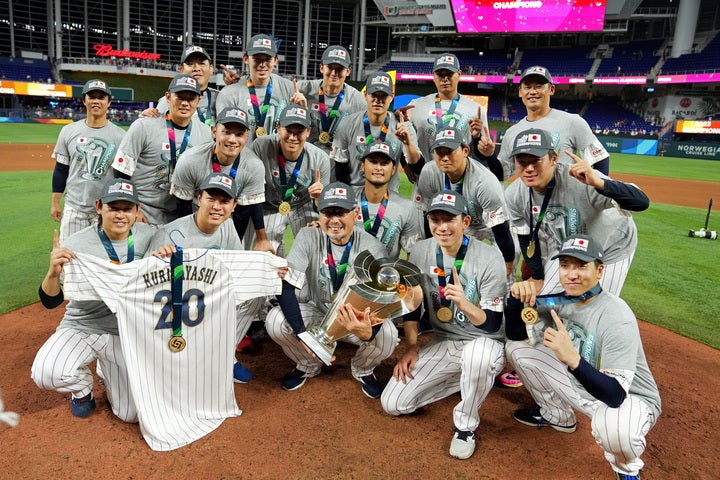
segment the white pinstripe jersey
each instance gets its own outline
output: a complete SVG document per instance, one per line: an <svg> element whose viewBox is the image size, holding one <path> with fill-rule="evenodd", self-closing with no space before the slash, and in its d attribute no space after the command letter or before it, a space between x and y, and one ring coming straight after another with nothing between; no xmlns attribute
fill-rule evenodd
<svg viewBox="0 0 720 480"><path fill-rule="evenodd" d="M217 428L227 418L242 414L235 401L232 377L234 357L235 308L238 303L256 297L281 293L281 282L276 269L287 264L285 260L265 252L227 251L189 249L184 251L183 309L183 336L187 342L186 349L172 353L167 346L172 333L172 308L169 260L153 257L123 265L112 265L100 259L82 254L65 266L65 297L77 300L103 300L117 316L123 350L128 367L131 391L137 407L141 431L152 450L167 451L189 444Z"/></svg>

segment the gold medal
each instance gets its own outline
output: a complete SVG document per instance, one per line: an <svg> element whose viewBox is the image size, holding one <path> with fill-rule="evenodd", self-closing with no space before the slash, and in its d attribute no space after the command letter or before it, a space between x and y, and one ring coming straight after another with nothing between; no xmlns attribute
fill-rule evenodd
<svg viewBox="0 0 720 480"><path fill-rule="evenodd" d="M289 202L285 201L284 201L279 205L278 210L278 212L282 215L288 215L291 210L291 206Z"/></svg>
<svg viewBox="0 0 720 480"><path fill-rule="evenodd" d="M524 307L521 312L521 318L525 324L529 325L533 325L537 322L539 317L536 309L532 307Z"/></svg>
<svg viewBox="0 0 720 480"><path fill-rule="evenodd" d="M168 346L171 351L176 353L182 351L186 346L186 340L181 336L172 335L168 343Z"/></svg>
<svg viewBox="0 0 720 480"><path fill-rule="evenodd" d="M324 131L319 134L319 140L322 144L326 144L329 143L330 139L330 135L328 132Z"/></svg>
<svg viewBox="0 0 720 480"><path fill-rule="evenodd" d="M452 315L452 310L448 307L441 307L441 308L437 310L436 315L439 321L446 323L450 321L452 319L453 313Z"/></svg>
<svg viewBox="0 0 720 480"><path fill-rule="evenodd" d="M528 257L530 258L534 256L535 250L535 241L533 240L532 239L528 245L526 252Z"/></svg>
<svg viewBox="0 0 720 480"><path fill-rule="evenodd" d="M267 133L266 129L262 126L258 126L260 127L257 127L255 133L256 133L256 137L261 137L267 134Z"/></svg>

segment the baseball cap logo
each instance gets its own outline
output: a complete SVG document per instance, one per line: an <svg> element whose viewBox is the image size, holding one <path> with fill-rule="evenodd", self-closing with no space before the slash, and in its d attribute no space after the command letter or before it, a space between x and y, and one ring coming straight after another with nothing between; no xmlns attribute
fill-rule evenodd
<svg viewBox="0 0 720 480"><path fill-rule="evenodd" d="M575 239L574 239L572 243L572 246L576 246L581 247L587 246L587 240L579 238Z"/></svg>
<svg viewBox="0 0 720 480"><path fill-rule="evenodd" d="M91 82L89 86L91 88L106 88L106 85L104 81L93 81L95 82Z"/></svg>
<svg viewBox="0 0 720 480"><path fill-rule="evenodd" d="M442 198L446 201L455 203L455 197L456 199L455 195L449 194L445 194L444 198Z"/></svg>
<svg viewBox="0 0 720 480"><path fill-rule="evenodd" d="M189 54L195 52L202 52L202 47L194 46L192 46L187 49L186 50L186 54Z"/></svg>
<svg viewBox="0 0 720 480"><path fill-rule="evenodd" d="M332 56L336 56L341 58L345 58L346 56L346 51L337 49L330 52L331 57Z"/></svg>
<svg viewBox="0 0 720 480"><path fill-rule="evenodd" d="M220 179L221 182L227 186L230 187L232 186L232 182L231 178L223 176L221 176Z"/></svg>
<svg viewBox="0 0 720 480"><path fill-rule="evenodd" d="M244 111L235 109L228 111L226 115L228 117L236 117L244 119L246 119L246 115Z"/></svg>
<svg viewBox="0 0 720 480"><path fill-rule="evenodd" d="M373 145L373 151L380 151L385 153L389 153L390 151L389 145L380 143L377 143Z"/></svg>
<svg viewBox="0 0 720 480"><path fill-rule="evenodd" d="M269 39L262 39L262 45L265 46L271 46L271 40Z"/></svg>
<svg viewBox="0 0 720 480"><path fill-rule="evenodd" d="M541 140L541 136L538 134L529 134L527 138L528 141L531 142L540 142Z"/></svg>
<svg viewBox="0 0 720 480"><path fill-rule="evenodd" d="M133 185L126 183L122 182L124 183L121 183L121 190L125 191L131 194L133 193Z"/></svg>
<svg viewBox="0 0 720 480"><path fill-rule="evenodd" d="M453 63L454 61L454 57L449 55L441 58L441 61L444 63Z"/></svg>
<svg viewBox="0 0 720 480"><path fill-rule="evenodd" d="M335 190L335 194L337 195L344 196L346 195L346 189L342 188L336 188Z"/></svg>

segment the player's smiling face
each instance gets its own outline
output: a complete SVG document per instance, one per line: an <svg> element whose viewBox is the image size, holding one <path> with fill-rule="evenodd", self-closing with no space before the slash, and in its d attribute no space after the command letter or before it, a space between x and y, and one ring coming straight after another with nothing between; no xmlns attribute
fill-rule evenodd
<svg viewBox="0 0 720 480"><path fill-rule="evenodd" d="M467 157L469 153L469 147L465 146L461 146L453 150L447 147L438 147L433 152L434 159L440 171L447 174L450 178L454 182L460 179L466 170L467 162Z"/></svg>
<svg viewBox="0 0 720 480"><path fill-rule="evenodd" d="M465 229L470 225L470 216L466 215L455 215L451 213L442 211L433 211L427 215L430 231L433 237L444 252L454 255L460 247Z"/></svg>
<svg viewBox="0 0 720 480"><path fill-rule="evenodd" d="M372 95L365 94L365 98L367 106L368 113L378 115L382 115L386 114L393 99L393 97L383 92L374 92Z"/></svg>
<svg viewBox="0 0 720 480"><path fill-rule="evenodd" d="M563 256L559 258L559 278L562 285L567 294L571 296L578 296L583 294L593 288L599 281L602 275L604 268L603 264L596 266L595 262L588 262L569 256Z"/></svg>
<svg viewBox="0 0 720 480"><path fill-rule="evenodd" d="M250 76L256 86L261 86L266 85L270 78L274 68L278 62L278 58L263 54L257 54L250 56L244 55L244 62L249 66Z"/></svg>
<svg viewBox="0 0 720 480"><path fill-rule="evenodd" d="M89 116L105 117L111 102L111 100L109 96L103 92L99 91L91 91L84 95L83 101Z"/></svg>
<svg viewBox="0 0 720 480"><path fill-rule="evenodd" d="M310 129L298 124L293 124L286 127L279 127L278 130L281 151L285 159L296 160L299 156L304 147L306 141L310 134Z"/></svg>
<svg viewBox="0 0 720 480"><path fill-rule="evenodd" d="M198 196L198 210L195 215L196 224L203 233L210 234L215 232L220 226L224 222L229 218L237 203L234 199L227 196L224 192L216 190L204 190Z"/></svg>
<svg viewBox="0 0 720 480"><path fill-rule="evenodd" d="M550 97L555 93L555 87L540 77L530 76L521 83L519 89L519 96L527 109L532 112L543 111L550 108Z"/></svg>
<svg viewBox="0 0 720 480"><path fill-rule="evenodd" d="M217 124L213 129L213 135L216 141L216 152L219 162L223 165L229 165L233 163L236 157L240 154L246 143L248 138L248 129L242 125L237 123L229 123L227 124Z"/></svg>
<svg viewBox="0 0 720 480"><path fill-rule="evenodd" d="M347 210L337 207L330 207L320 212L319 220L320 226L324 233L328 235L333 243L340 245L346 245L352 236L354 226L358 212L357 207L351 210Z"/></svg>
<svg viewBox="0 0 720 480"><path fill-rule="evenodd" d="M460 76L460 72L453 72L447 69L440 69L433 73L433 79L438 92L442 98L450 99L454 98L457 93L458 85Z"/></svg>
<svg viewBox="0 0 720 480"><path fill-rule="evenodd" d="M552 178L554 173L554 166L557 161L557 155L553 153L553 155L548 154L542 157L537 157L530 154L519 154L514 157L516 171L525 185L532 188L537 191L544 192Z"/></svg>
<svg viewBox="0 0 720 480"><path fill-rule="evenodd" d="M134 224L140 210L140 206L128 201L122 200L118 200L101 205L99 201L96 202L96 212L101 216L101 225L109 240L121 240L126 239L131 228Z"/></svg>
<svg viewBox="0 0 720 480"><path fill-rule="evenodd" d="M209 80L213 70L210 62L204 55L196 54L188 57L180 67L178 72L194 77L198 82L199 90L205 90L208 86Z"/></svg>
<svg viewBox="0 0 720 480"><path fill-rule="evenodd" d="M320 65L320 69L323 79L323 86L326 91L325 93L337 94L344 84L345 80L349 74L351 69L338 64L330 64L328 65Z"/></svg>
<svg viewBox="0 0 720 480"><path fill-rule="evenodd" d="M364 159L361 164L363 174L368 182L375 186L380 186L387 185L390 181L396 169L394 163L385 155L378 153L373 153Z"/></svg>
<svg viewBox="0 0 720 480"><path fill-rule="evenodd" d="M173 122L182 126L187 125L196 111L200 101L200 96L191 91L182 91L174 93L167 93L166 96L169 106L169 111Z"/></svg>

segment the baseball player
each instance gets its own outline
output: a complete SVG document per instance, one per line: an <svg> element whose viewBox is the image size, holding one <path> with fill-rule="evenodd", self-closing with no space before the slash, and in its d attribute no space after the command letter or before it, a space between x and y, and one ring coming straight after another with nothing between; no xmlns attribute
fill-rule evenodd
<svg viewBox="0 0 720 480"><path fill-rule="evenodd" d="M52 155L56 162L52 179L52 189L51 216L56 222L60 222L60 240L62 241L70 235L91 225L97 224L97 213L95 207L95 202L102 190L107 170L126 131L108 121L107 113L112 97L110 89L103 80L93 79L85 83L82 92L82 102L86 108L87 114L86 118L65 126L61 130ZM64 207L59 203L65 193Z"/></svg>
<svg viewBox="0 0 720 480"><path fill-rule="evenodd" d="M200 186L207 175L212 172L228 174L234 178L238 186L238 207L232 212L239 238L244 236L248 218L252 218L256 233L255 250L274 252L265 235L262 204L265 200L264 169L262 161L247 146L249 123L247 113L243 110L232 107L219 112L217 121L212 130L214 141L198 145L187 150L178 162L172 178L170 193L178 199L178 215L182 216L192 213L193 207L192 203Z"/></svg>
<svg viewBox="0 0 720 480"><path fill-rule="evenodd" d="M461 401L454 407L453 416L455 429L449 452L452 457L465 460L475 452L475 432L480 422L478 411L491 389L496 375L501 371L504 365L503 330L503 300L506 294L506 278L502 255L496 248L464 234L470 225L464 196L453 191L441 190L433 196L427 212L432 238L418 242L413 249L412 260L426 275L424 288L426 312L434 332L432 340L424 348L417 350L418 322L405 320L405 351L394 368L393 376L382 393L381 402L384 410L391 415L409 414L421 407L460 391Z"/></svg>
<svg viewBox="0 0 720 480"><path fill-rule="evenodd" d="M493 241L501 251L505 260L508 275L512 274L515 258L515 249L510 232L503 190L499 182L488 169L471 160L469 156L470 148L461 130L453 127L447 127L438 131L431 146L433 156L435 161L424 166L416 185L417 189L415 204L419 210L426 212L435 193L440 190L453 190L462 194L466 202L471 221L468 234L480 240L487 239Z"/></svg>
<svg viewBox="0 0 720 480"><path fill-rule="evenodd" d="M96 403L92 393L93 376L88 366L95 358L101 368L109 402L114 414L125 422L137 422L137 413L128 385L128 375L118 332L117 316L100 300L94 301L71 300L67 305L65 315L56 331L39 350L32 365L31 377L38 387L72 393L71 411L76 417L85 418L95 410ZM57 308L64 300L61 275L65 266L81 252L98 257L100 262L126 263L144 257L155 230L151 227L136 221L140 211L138 195L133 183L126 180L109 178L96 201L96 213L100 218L100 224L88 227L70 236L62 244L56 231L50 259L50 267L39 289L40 300L46 308Z"/></svg>
<svg viewBox="0 0 720 480"><path fill-rule="evenodd" d="M365 180L363 186L357 190L357 202L359 206L357 225L381 241L387 250L387 256L398 257L402 248L408 256L413 246L421 237L421 230L412 201L391 190L389 186L397 171L397 160L389 144L382 142L374 142L369 145L361 158L361 174Z"/></svg>
<svg viewBox="0 0 720 480"><path fill-rule="evenodd" d="M297 83L299 93L305 97L307 107L312 111L312 130L308 141L329 154L335 133L346 117L353 113L363 111L365 107L363 96L357 89L345 83L352 70L350 53L345 47L338 45L331 45L324 50L319 68L322 78L315 80L304 80ZM295 103L301 103L295 98Z"/></svg>
<svg viewBox="0 0 720 480"><path fill-rule="evenodd" d="M360 252L367 250L377 259L386 256L385 248L378 240L355 225L357 210L354 191L348 185L336 182L328 185L322 191L318 206L320 213L319 228L312 226L303 228L296 237L288 256L289 271L283 282L283 292L278 298L280 305L271 309L266 317L266 328L270 337L281 346L284 352L296 365L282 380L282 388L289 391L302 387L307 379L320 374L322 363L296 338L306 327L323 318L332 302L333 294L340 289L347 270ZM398 332L392 321L387 321L371 327L369 310L364 312L354 311L351 305L345 304L338 311L338 321L351 333L342 340L358 346L357 352L351 361L352 376L361 383L364 394L371 398L379 398L383 386L372 371L392 354L398 342ZM299 303L295 289L303 289L305 301Z"/></svg>
<svg viewBox="0 0 720 480"><path fill-rule="evenodd" d="M250 112L250 129L248 141L252 144L255 138L276 132L276 126L280 113L294 94L294 87L293 82L274 73L273 70L278 63L277 48L274 38L268 35L258 34L251 38L247 49L243 57L243 62L249 67L249 75L241 77L234 74L225 76L227 82L237 82L224 87L219 93L216 106L219 111L229 107L235 107Z"/></svg>
<svg viewBox="0 0 720 480"><path fill-rule="evenodd" d="M544 130L550 133L554 149L558 154L558 162L570 165L574 163L572 157L564 152L568 151L580 156L594 168L607 176L609 172L609 154L594 134L585 120L581 116L550 107L550 100L555 91L552 78L548 70L541 66L531 66L523 72L519 89L519 96L527 110L527 116L506 131L498 155L506 179L514 173L515 169L512 151L515 139L520 133L531 128Z"/></svg>
<svg viewBox="0 0 720 480"><path fill-rule="evenodd" d="M181 74L174 77L169 86L165 96L169 104L169 110L163 118L141 118L133 122L119 147L112 165L116 172L114 175L133 179L144 211L137 220L156 225L162 225L176 218L176 198L170 195L170 181L177 162L187 149L195 145L212 141L211 128L193 117L200 100L201 92L195 79L188 75Z"/></svg>
<svg viewBox="0 0 720 480"><path fill-rule="evenodd" d="M417 136L412 126L388 112L394 97L394 85L391 77L387 73L378 72L368 77L364 97L366 104L366 111L353 113L344 118L336 130L329 157L335 166L335 173L337 180L349 184L357 189L364 185L361 163L362 156L367 148L375 142L382 142L390 146L395 163L401 163L406 172L419 174L424 162L417 146ZM390 190L397 192L400 181L397 169L391 181Z"/></svg>
<svg viewBox="0 0 720 480"><path fill-rule="evenodd" d="M603 277L600 282L606 290L618 296L626 277L637 245L637 230L629 212L646 210L650 204L648 198L637 186L613 180L594 169L587 162L568 151L564 152L575 162L572 166L559 163L550 132L531 128L516 135L512 152L519 178L508 187L505 192L513 230L517 233L521 252L533 276L529 280L542 295L561 291L558 275L558 263L551 260L566 237L580 233L590 234L601 244L605 252Z"/></svg>
<svg viewBox="0 0 720 480"><path fill-rule="evenodd" d="M640 458L646 446L645 436L656 422L661 412L661 402L657 386L648 366L641 340L635 315L623 300L602 288L600 281L605 272L604 255L600 242L590 236L577 234L567 237L553 258L559 260L559 277L564 290L562 294L543 299L544 313L549 310L551 319L543 315L544 332L542 341L536 344L528 344L522 322L508 317L508 354L538 406L516 410L513 416L518 422L538 428L549 426L561 432L572 433L576 428L574 408L591 418L593 436L604 452L618 479L637 479L644 464ZM535 292L521 283L512 286L512 296L532 305L536 300Z"/></svg>
<svg viewBox="0 0 720 480"><path fill-rule="evenodd" d="M264 163L265 183L264 223L268 240L279 256L284 256L284 233L289 224L294 235L309 222L318 219L314 209L314 199L318 198L323 187L330 180L330 168L328 156L317 147L306 142L310 134L311 123L310 114L307 108L291 103L280 115L277 134L256 139L252 145L252 150Z"/></svg>
<svg viewBox="0 0 720 480"><path fill-rule="evenodd" d="M129 388L124 391L136 402L142 435L153 450L166 451L187 445L217 428L225 419L242 414L235 401L233 384L231 380L234 349L235 309L237 304L259 295L272 295L280 291L281 280L277 272L286 264L284 260L265 252L230 251L186 249L176 261L153 256L125 265L108 265L91 256L80 254L66 266L65 292L68 298L79 300L103 300L117 315L120 335L128 367Z"/></svg>
<svg viewBox="0 0 720 480"><path fill-rule="evenodd" d="M201 47L192 45L185 48L181 57L180 64L178 68L178 73L189 75L196 79L201 93L200 102L194 115L202 122L211 127L213 126L216 115L215 105L219 91L215 88L209 87L209 81L214 71L212 59L206 50ZM158 100L156 108L147 109L141 113L141 117L147 116L156 117L160 115L160 113L165 114L169 109L169 105L167 99L163 96Z"/></svg>

